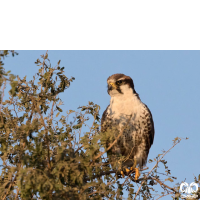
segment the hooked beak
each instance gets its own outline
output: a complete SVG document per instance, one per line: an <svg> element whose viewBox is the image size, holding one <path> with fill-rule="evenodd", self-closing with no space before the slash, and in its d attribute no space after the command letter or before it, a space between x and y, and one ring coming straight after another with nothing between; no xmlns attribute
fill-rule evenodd
<svg viewBox="0 0 200 200"><path fill-rule="evenodd" d="M117 89L117 85L116 87L115 83L112 83L112 82L108 84L108 90L110 90Z"/></svg>

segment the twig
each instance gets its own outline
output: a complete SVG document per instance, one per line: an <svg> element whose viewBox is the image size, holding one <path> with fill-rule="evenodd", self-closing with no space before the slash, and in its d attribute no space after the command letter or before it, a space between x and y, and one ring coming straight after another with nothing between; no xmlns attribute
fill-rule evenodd
<svg viewBox="0 0 200 200"><path fill-rule="evenodd" d="M129 174L128 175L123 184L122 185L122 189L124 185L128 179L129 178L130 178L131 173Z"/></svg>
<svg viewBox="0 0 200 200"><path fill-rule="evenodd" d="M52 107L51 110L51 115L50 113L51 117L51 123L53 120L53 110L55 102L53 101Z"/></svg>
<svg viewBox="0 0 200 200"><path fill-rule="evenodd" d="M157 162L154 166L148 173L146 177L150 176L149 175L153 170L154 169L156 168L158 164L168 152L178 144L181 140L182 139L179 140L175 143L174 144L169 150L167 150ZM144 183L145 179L141 184L137 191L135 196L134 199L135 200L141 188L143 183ZM165 185L164 183L163 185Z"/></svg>
<svg viewBox="0 0 200 200"><path fill-rule="evenodd" d="M174 193L175 192L171 192L169 193L168 193L164 195L163 195L156 199L157 200L163 197Z"/></svg>
<svg viewBox="0 0 200 200"><path fill-rule="evenodd" d="M5 195L2 200L5 200L8 194L11 187L15 181L16 179L16 175L13 180L13 181L10 182L8 189Z"/></svg>
<svg viewBox="0 0 200 200"><path fill-rule="evenodd" d="M2 200L4 200L6 197L12 185L12 183L10 183L10 184L5 196L4 196Z"/></svg>
<svg viewBox="0 0 200 200"><path fill-rule="evenodd" d="M75 155L83 146L82 144L75 152Z"/></svg>
<svg viewBox="0 0 200 200"><path fill-rule="evenodd" d="M0 107L0 112L1 114L1 109L4 95L4 93L6 86L6 79L2 90L3 91L1 95L1 96L0 100L1 98Z"/></svg>
<svg viewBox="0 0 200 200"><path fill-rule="evenodd" d="M16 200L17 200L19 192L19 188L17 189L17 193L15 199Z"/></svg>
<svg viewBox="0 0 200 200"><path fill-rule="evenodd" d="M173 191L174 192L175 192L177 191L173 188L172 188L165 184L161 181L153 177L149 177L159 183L160 185L165 187Z"/></svg>
<svg viewBox="0 0 200 200"><path fill-rule="evenodd" d="M90 193L89 192L88 196L98 193L98 191L94 191Z"/></svg>
<svg viewBox="0 0 200 200"><path fill-rule="evenodd" d="M167 150L157 162L151 170L147 175L148 176L153 170L154 169L156 168L158 164L168 152L178 144L181 140L182 139L178 140L169 150Z"/></svg>

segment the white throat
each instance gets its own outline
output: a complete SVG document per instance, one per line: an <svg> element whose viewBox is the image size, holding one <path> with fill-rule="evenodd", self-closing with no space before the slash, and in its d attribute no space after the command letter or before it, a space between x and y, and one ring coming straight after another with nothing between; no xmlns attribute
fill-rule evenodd
<svg viewBox="0 0 200 200"><path fill-rule="evenodd" d="M110 105L110 112L109 114L115 118L118 118L123 115L132 115L139 110L140 110L142 102L140 100L136 94L134 94L132 88L130 88L126 85L125 85L120 88L123 93L124 94L120 94L119 91L116 95L113 93L111 94Z"/></svg>

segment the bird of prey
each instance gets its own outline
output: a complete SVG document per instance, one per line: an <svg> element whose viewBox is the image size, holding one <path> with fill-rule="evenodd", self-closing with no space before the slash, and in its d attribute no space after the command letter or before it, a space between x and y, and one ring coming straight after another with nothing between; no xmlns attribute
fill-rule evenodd
<svg viewBox="0 0 200 200"><path fill-rule="evenodd" d="M110 103L107 108L104 112L101 121L101 131L105 133L108 129L115 129L114 136L112 141L108 140L106 145L108 149L107 155L110 161L116 154L121 155L125 158L122 165L126 168L126 172L135 171L135 180L137 180L140 174L139 169L146 164L149 151L154 139L154 124L153 120L152 115L148 107L141 101L139 96L135 90L133 81L130 77L123 74L118 73L111 76L107 79L108 88L107 93L111 96ZM121 172L124 177L123 171Z"/></svg>

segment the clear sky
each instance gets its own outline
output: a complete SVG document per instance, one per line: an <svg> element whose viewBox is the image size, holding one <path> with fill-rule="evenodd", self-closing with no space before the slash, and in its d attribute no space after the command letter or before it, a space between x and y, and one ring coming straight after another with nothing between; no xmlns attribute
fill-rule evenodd
<svg viewBox="0 0 200 200"><path fill-rule="evenodd" d="M133 78L136 91L139 95L141 99L150 109L153 116L155 127L155 139L149 155L151 159L155 157L164 150L168 150L172 145L172 140L176 137L188 137L190 140L184 140L174 148L165 157L172 174L178 178L178 182L185 181L189 183L193 182L194 176L198 176L200 172L199 168L200 164L199 153L200 155L200 88L200 51L48 51L52 66L56 65L57 61L61 59L61 66L65 66L65 74L69 77L74 76L75 80L67 90L60 96L63 100L65 109L75 109L82 105L86 105L90 100L101 106L100 112L101 116L109 103L110 98L107 92L107 85L106 81L109 76L115 73L123 73ZM46 51L17 51L20 55L13 57L9 57L4 60L6 70L11 70L13 74L18 75L21 77L26 76L28 81L37 72L38 68L34 63L41 54L45 54ZM174 186L173 182L168 185Z"/></svg>

